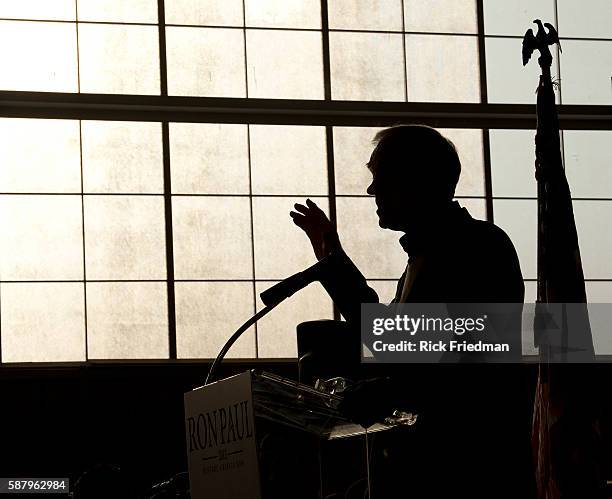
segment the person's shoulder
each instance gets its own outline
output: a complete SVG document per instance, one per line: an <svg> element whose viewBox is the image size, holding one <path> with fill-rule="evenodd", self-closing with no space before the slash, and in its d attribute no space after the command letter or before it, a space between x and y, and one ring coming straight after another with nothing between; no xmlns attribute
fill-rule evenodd
<svg viewBox="0 0 612 499"><path fill-rule="evenodd" d="M471 242L475 243L482 247L486 247L491 248L491 246L498 247L505 247L514 251L514 246L509 236L503 229L492 222L470 218L469 223L469 230Z"/></svg>

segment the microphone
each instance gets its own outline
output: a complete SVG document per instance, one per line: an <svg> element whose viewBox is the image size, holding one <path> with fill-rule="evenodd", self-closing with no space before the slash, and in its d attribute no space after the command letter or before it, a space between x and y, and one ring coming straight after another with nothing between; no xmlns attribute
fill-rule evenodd
<svg viewBox="0 0 612 499"><path fill-rule="evenodd" d="M270 288L260 293L260 297L265 306L276 305L311 283L319 280L325 271L332 253L306 269L291 276L276 284Z"/></svg>

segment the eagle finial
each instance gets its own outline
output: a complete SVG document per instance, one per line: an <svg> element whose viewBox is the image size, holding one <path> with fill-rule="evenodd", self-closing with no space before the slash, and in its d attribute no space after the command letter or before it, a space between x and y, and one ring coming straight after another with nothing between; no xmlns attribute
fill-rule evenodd
<svg viewBox="0 0 612 499"><path fill-rule="evenodd" d="M526 65L528 61L529 61L534 50L540 50L542 60L545 62L549 60L552 61L552 56L548 47L549 45L558 44L560 52L561 50L558 34L555 28L549 23L542 23L542 20L537 19L533 21L538 27L536 34L533 33L532 29L528 29L524 36L522 44L522 55L523 65ZM545 28L549 31L547 33Z"/></svg>

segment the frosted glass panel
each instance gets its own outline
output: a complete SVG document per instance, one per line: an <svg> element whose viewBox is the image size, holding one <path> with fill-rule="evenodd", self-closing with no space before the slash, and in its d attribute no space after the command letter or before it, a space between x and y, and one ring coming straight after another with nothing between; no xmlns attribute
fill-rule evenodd
<svg viewBox="0 0 612 499"><path fill-rule="evenodd" d="M316 259L309 241L303 231L294 224L288 213L294 209L294 203L305 203L305 198L288 198L275 197L271 198L253 198L254 226L255 261L255 278L260 279L283 279L315 263ZM314 198L313 200L324 212L329 213L328 202L327 198Z"/></svg>
<svg viewBox="0 0 612 499"><path fill-rule="evenodd" d="M402 234L394 231L384 230L379 227L374 198L337 198L337 207L338 229L342 246L367 279L399 278L406 267L408 257L398 242Z"/></svg>
<svg viewBox="0 0 612 499"><path fill-rule="evenodd" d="M164 199L160 196L93 196L85 196L84 205L87 278L92 280L105 279L166 279L166 270L164 211Z"/></svg>
<svg viewBox="0 0 612 499"><path fill-rule="evenodd" d="M537 62L537 57L528 63L524 68L522 64L522 40L518 38L513 39L493 38L486 38L486 56L488 99L489 103L520 103L535 104L536 100L535 92L539 82L540 69ZM556 99L558 104L558 91L555 89ZM557 77L554 73L557 70L553 67L553 76Z"/></svg>
<svg viewBox="0 0 612 499"><path fill-rule="evenodd" d="M328 16L330 29L380 30L383 31L402 31L402 0L373 0L366 2L362 0L334 0L328 3Z"/></svg>
<svg viewBox="0 0 612 499"><path fill-rule="evenodd" d="M587 2L577 2L574 0L557 0L559 23L559 32L563 37L596 38L612 38L612 3L608 0L590 0Z"/></svg>
<svg viewBox="0 0 612 499"><path fill-rule="evenodd" d="M387 304L391 302L395 296L396 292L397 285L397 281L392 279L393 280L368 280L368 285L375 290L379 298L379 302ZM397 276L398 280L401 274Z"/></svg>
<svg viewBox="0 0 612 499"><path fill-rule="evenodd" d="M321 4L320 0L245 0L246 26L269 27L296 28L312 28L316 29L321 27Z"/></svg>
<svg viewBox="0 0 612 499"><path fill-rule="evenodd" d="M512 241L518 253L521 270L524 278L533 279L537 278L537 202L534 200L494 200L494 218L495 224L502 228L508 235Z"/></svg>
<svg viewBox="0 0 612 499"><path fill-rule="evenodd" d="M483 2L484 11L485 33L495 35L511 35L522 36L530 28L537 28L533 21L535 19L540 19L544 22L554 23L555 16L554 7L555 0L487 0ZM518 53L520 60L520 50Z"/></svg>
<svg viewBox="0 0 612 499"><path fill-rule="evenodd" d="M79 54L81 91L88 93L154 94L160 94L158 27L152 26L79 24Z"/></svg>
<svg viewBox="0 0 612 499"><path fill-rule="evenodd" d="M3 280L67 280L83 278L83 257L81 211L81 196L12 196L0 196L0 236L0 275Z"/></svg>
<svg viewBox="0 0 612 499"><path fill-rule="evenodd" d="M478 220L487 220L486 211L486 202L484 198L461 198L457 200L461 206L466 208L472 217Z"/></svg>
<svg viewBox="0 0 612 499"><path fill-rule="evenodd" d="M168 358L169 346L166 283L152 282L132 282L106 283L87 283L87 314L88 358L93 359L135 359Z"/></svg>
<svg viewBox="0 0 612 499"><path fill-rule="evenodd" d="M455 193L458 196L484 196L485 192L484 181L483 135L481 130L475 129L437 129L441 134L453 142L457 150L462 166L460 178Z"/></svg>
<svg viewBox="0 0 612 499"><path fill-rule="evenodd" d="M85 332L83 283L25 283L9 284L3 283L2 287L1 300L2 362L64 362L85 360Z"/></svg>
<svg viewBox="0 0 612 499"><path fill-rule="evenodd" d="M279 194L326 195L328 191L325 137L325 128L312 126L290 126L252 125L250 129L253 194Z"/></svg>
<svg viewBox="0 0 612 499"><path fill-rule="evenodd" d="M612 198L612 150L609 146L612 142L612 131L563 131L564 140L566 173L571 191L573 197L589 197Z"/></svg>
<svg viewBox="0 0 612 499"><path fill-rule="evenodd" d="M175 286L176 303L177 353L178 358L205 358L214 359L226 341L254 312L253 284L249 282L178 282ZM256 353L254 327L250 327L238 340L227 353L226 358L254 358Z"/></svg>
<svg viewBox="0 0 612 499"><path fill-rule="evenodd" d="M311 32L260 30L247 30L248 86L249 97L266 98L323 99L322 41L320 32Z"/></svg>
<svg viewBox="0 0 612 499"><path fill-rule="evenodd" d="M612 231L610 231L610 220L612 220L612 201L574 201L573 204L584 274L586 279L612 279L612 273L612 238Z"/></svg>
<svg viewBox="0 0 612 499"><path fill-rule="evenodd" d="M66 120L12 119L0 119L0 192L80 192L80 167L79 126L77 121Z"/></svg>
<svg viewBox="0 0 612 499"><path fill-rule="evenodd" d="M490 130L490 142L493 195L499 197L537 197L537 184L535 178L535 130Z"/></svg>
<svg viewBox="0 0 612 499"><path fill-rule="evenodd" d="M171 182L173 193L244 194L249 194L249 175L247 125L174 123L170 127Z"/></svg>
<svg viewBox="0 0 612 499"><path fill-rule="evenodd" d="M404 75L404 61L401 35L372 33L361 33L331 32L330 37L330 53L332 98L340 100L368 100L391 101L404 101L405 80Z"/></svg>
<svg viewBox="0 0 612 499"><path fill-rule="evenodd" d="M562 40L562 46L563 52L561 57L562 95L564 104L587 104L612 105L612 74L609 70L612 66L612 41L588 41ZM612 22L612 18L608 22Z"/></svg>
<svg viewBox="0 0 612 499"><path fill-rule="evenodd" d="M173 0L165 2L165 11L166 23L171 24L205 25L214 26L243 26L243 0Z"/></svg>
<svg viewBox="0 0 612 499"><path fill-rule="evenodd" d="M166 29L167 38L168 90L171 95L209 96L220 97L246 97L244 51L244 36L241 30L229 29L170 27Z"/></svg>
<svg viewBox="0 0 612 499"><path fill-rule="evenodd" d="M251 227L249 198L245 197L208 197L174 197L172 201L173 205L173 226L175 273L177 279L253 279Z"/></svg>
<svg viewBox="0 0 612 499"><path fill-rule="evenodd" d="M107 121L82 121L83 172L84 191L91 193L163 193L163 174L161 128L160 123L115 122Z"/></svg>
<svg viewBox="0 0 612 499"><path fill-rule="evenodd" d="M52 20L74 20L75 16L75 4L74 0L20 0L16 1L8 0L3 0L0 4L0 17L12 19L29 19Z"/></svg>
<svg viewBox="0 0 612 499"><path fill-rule="evenodd" d="M258 322L258 353L260 358L297 358L297 339L296 328L299 323L307 321L333 318L333 306L331 300L320 283L315 282L300 291L279 306L275 310ZM274 285L274 282L260 282L256 284L257 294L257 305L259 310L264 307L258 294Z"/></svg>
<svg viewBox="0 0 612 499"><path fill-rule="evenodd" d="M589 303L612 303L612 282L608 281L594 282L593 281L589 282L587 281L585 284Z"/></svg>
<svg viewBox="0 0 612 499"><path fill-rule="evenodd" d="M40 91L57 92L77 92L77 65L76 32L74 25L65 23L25 22L19 21L0 21L0 58L3 68L0 74L0 90Z"/></svg>
<svg viewBox="0 0 612 499"><path fill-rule="evenodd" d="M336 190L336 194L344 194L365 195L373 176L366 165L374 148L372 141L377 132L383 128L365 127L334 127L333 131L334 149L334 161Z"/></svg>
<svg viewBox="0 0 612 499"><path fill-rule="evenodd" d="M131 22L146 23L157 23L157 0L77 0L78 4L78 20L83 21Z"/></svg>
<svg viewBox="0 0 612 499"><path fill-rule="evenodd" d="M405 24L405 31L449 33L477 33L477 19L476 0L404 0Z"/></svg>
<svg viewBox="0 0 612 499"><path fill-rule="evenodd" d="M476 37L421 35L406 35L406 44L407 74L408 82L408 100L412 102L480 102L480 87L478 45Z"/></svg>

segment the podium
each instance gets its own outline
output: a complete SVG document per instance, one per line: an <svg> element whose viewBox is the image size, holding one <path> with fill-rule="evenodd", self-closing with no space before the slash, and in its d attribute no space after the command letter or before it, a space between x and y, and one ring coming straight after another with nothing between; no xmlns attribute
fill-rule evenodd
<svg viewBox="0 0 612 499"><path fill-rule="evenodd" d="M184 396L186 438L191 495L192 499L247 499L308 498L345 497L345 492L352 487L363 497L366 490L370 489L371 453L368 449L368 439L370 434L388 430L394 427L391 423L374 425L366 430L346 419L338 409L342 398L266 372L252 370L195 389Z"/></svg>

